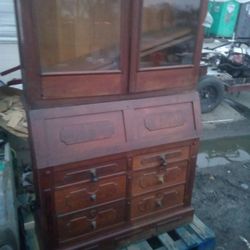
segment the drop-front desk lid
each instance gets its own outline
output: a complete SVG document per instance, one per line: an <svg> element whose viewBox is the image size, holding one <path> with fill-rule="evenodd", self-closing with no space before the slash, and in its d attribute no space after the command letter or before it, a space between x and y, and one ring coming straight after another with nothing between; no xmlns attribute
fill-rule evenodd
<svg viewBox="0 0 250 250"><path fill-rule="evenodd" d="M109 155L176 142L190 139L198 137L200 132L200 106L197 92L189 92L184 94L168 96L111 102L65 107L42 109L29 111L30 121L30 127L34 150L36 163L36 168L42 168L80 161L103 156Z"/></svg>

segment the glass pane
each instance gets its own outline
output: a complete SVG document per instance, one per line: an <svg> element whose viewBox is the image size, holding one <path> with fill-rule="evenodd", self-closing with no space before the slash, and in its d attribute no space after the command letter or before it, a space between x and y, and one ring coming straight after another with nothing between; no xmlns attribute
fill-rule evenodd
<svg viewBox="0 0 250 250"><path fill-rule="evenodd" d="M195 48L196 34L198 27L199 14L200 0L144 0L143 5L143 13L140 58L140 67L145 68L152 67L193 64L194 50Z"/></svg>
<svg viewBox="0 0 250 250"><path fill-rule="evenodd" d="M42 72L81 71L98 71L119 69L120 65L120 30L121 0L39 0L37 5L38 27L38 35Z"/></svg>

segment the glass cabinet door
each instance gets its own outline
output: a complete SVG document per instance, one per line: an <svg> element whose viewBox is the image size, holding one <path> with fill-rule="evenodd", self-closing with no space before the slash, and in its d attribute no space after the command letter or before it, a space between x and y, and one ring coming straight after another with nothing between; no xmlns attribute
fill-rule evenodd
<svg viewBox="0 0 250 250"><path fill-rule="evenodd" d="M121 24L120 20L121 14L121 0L59 0L55 1L49 0L40 1L38 16L38 28L39 46L41 62L41 68L43 73L53 72L78 71L91 71L114 70L120 69L120 32Z"/></svg>
<svg viewBox="0 0 250 250"><path fill-rule="evenodd" d="M189 64L193 64L195 46L198 23L198 19L199 1L193 1L187 0L177 1L161 0L157 1L153 0L144 0L143 5L140 51L140 68L156 67L161 66L185 65Z"/></svg>
<svg viewBox="0 0 250 250"><path fill-rule="evenodd" d="M77 94L89 96L94 95L105 95L122 93L125 88L126 69L127 45L128 41L122 40L122 33L126 32L127 22L126 12L121 11L126 5L126 0L36 0L35 10L37 25L37 35L41 74L43 79L43 88L46 95L53 96L54 85L59 85L61 80L61 87L66 88L60 93L66 95L71 91L72 87L78 87L79 88L71 93L73 97ZM77 86L72 86L73 82L78 82ZM92 89L90 81L96 89ZM70 83L68 80L67 75L70 75Z"/></svg>
<svg viewBox="0 0 250 250"><path fill-rule="evenodd" d="M134 50L133 54L137 54L137 58L135 67L137 72L134 78L135 84L134 91L153 90L157 90L184 86L194 80L194 70L196 62L196 50L198 46L197 40L201 32L199 28L201 0L141 0L139 4L141 7L140 21L137 21L139 37L137 46L135 40L133 46Z"/></svg>
<svg viewBox="0 0 250 250"><path fill-rule="evenodd" d="M207 0L38 0L26 1L18 0L17 9L21 16L20 36L25 68L28 81L26 85L30 91L31 100L42 99L58 99L116 95L159 90L177 90L194 89L198 75L200 54L202 41L202 22L206 12Z"/></svg>

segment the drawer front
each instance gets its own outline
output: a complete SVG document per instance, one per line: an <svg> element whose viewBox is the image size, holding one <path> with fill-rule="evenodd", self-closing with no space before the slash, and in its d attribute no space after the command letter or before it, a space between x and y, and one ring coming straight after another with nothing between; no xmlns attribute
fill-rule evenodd
<svg viewBox="0 0 250 250"><path fill-rule="evenodd" d="M159 167L142 171L137 171L133 173L132 180L132 195L136 195L141 194L159 189L173 185L179 184L183 184L186 180L187 166L188 162L186 160L185 162L175 163L176 164L171 164L167 167Z"/></svg>
<svg viewBox="0 0 250 250"><path fill-rule="evenodd" d="M79 182L95 182L104 177L119 173L124 172L126 171L127 167L126 159L121 159L113 161L90 165L92 164L79 166L77 167L73 167L69 169L55 172L55 184L56 186L60 186L74 183Z"/></svg>
<svg viewBox="0 0 250 250"><path fill-rule="evenodd" d="M100 230L109 228L125 221L125 201L120 201L122 202L118 202L105 206L101 206L86 210L81 212L75 213L68 215L59 217L57 221L58 227L59 239L62 241L70 238L79 236L90 233L94 233L100 231Z"/></svg>
<svg viewBox="0 0 250 250"><path fill-rule="evenodd" d="M55 204L56 212L60 214L82 209L99 204L119 199L125 197L126 189L126 175L116 177L104 179L99 181L95 183L86 183L74 185L66 188L58 188L55 192Z"/></svg>
<svg viewBox="0 0 250 250"><path fill-rule="evenodd" d="M190 150L189 146L185 146L181 147L169 149L168 149L152 153L145 154L136 156L133 157L132 162L132 167L134 170L141 169L157 167L161 166L162 167L168 167L168 164L173 162L185 160L188 160L189 156L189 152Z"/></svg>
<svg viewBox="0 0 250 250"><path fill-rule="evenodd" d="M152 193L132 199L131 206L131 218L133 218L143 216L160 210L164 210L174 208L180 206L182 206L184 201L184 193L185 187L186 186L182 185L176 187Z"/></svg>

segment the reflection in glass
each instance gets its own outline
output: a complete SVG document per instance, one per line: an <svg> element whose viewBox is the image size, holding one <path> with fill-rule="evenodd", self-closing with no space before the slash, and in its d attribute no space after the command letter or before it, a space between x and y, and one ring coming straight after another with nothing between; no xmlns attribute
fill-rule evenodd
<svg viewBox="0 0 250 250"><path fill-rule="evenodd" d="M143 5L143 12L142 29L140 53L140 68L165 66L193 64L194 51L195 47L196 35L198 27L200 0L144 0Z"/></svg>
<svg viewBox="0 0 250 250"><path fill-rule="evenodd" d="M120 18L121 0L40 0L36 11L38 18L38 36L41 62L42 72L48 72L79 71L86 71L111 70L120 68Z"/></svg>

